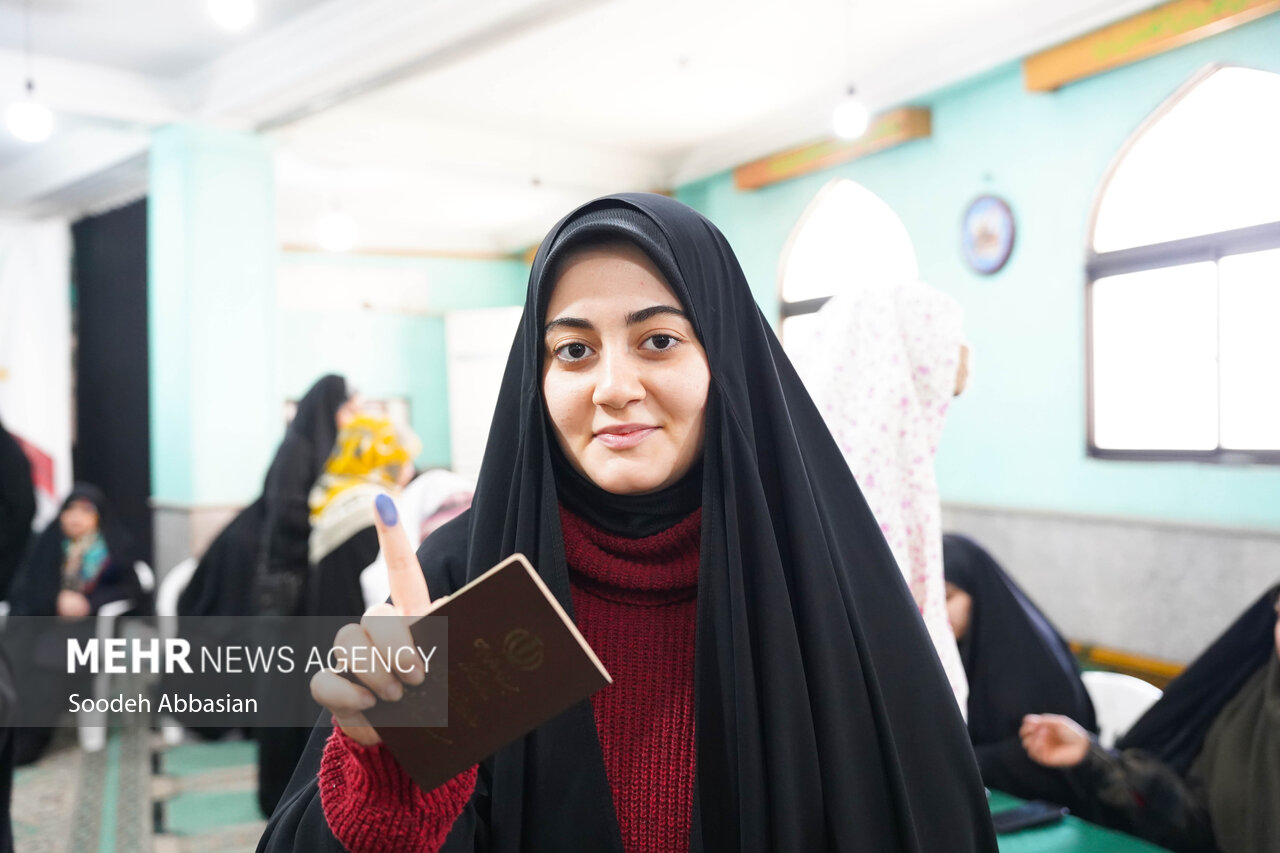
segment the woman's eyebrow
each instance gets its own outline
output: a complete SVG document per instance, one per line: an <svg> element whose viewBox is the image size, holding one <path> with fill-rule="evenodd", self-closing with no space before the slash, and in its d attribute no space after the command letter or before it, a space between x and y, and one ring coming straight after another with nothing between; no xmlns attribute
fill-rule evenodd
<svg viewBox="0 0 1280 853"><path fill-rule="evenodd" d="M634 312L628 313L626 317L626 325L632 325L642 323L656 316L666 314L674 315L688 320L686 313L682 310L673 306L661 305L657 305Z"/></svg>
<svg viewBox="0 0 1280 853"><path fill-rule="evenodd" d="M656 316L666 314L677 316L688 320L687 315L682 309L672 306L658 305L628 313L625 317L626 325L634 325L642 323ZM592 331L596 328L588 319L572 317L561 317L547 323L544 329L544 335L548 334L557 327L564 327Z"/></svg>
<svg viewBox="0 0 1280 853"><path fill-rule="evenodd" d="M588 320L582 318L568 317L561 317L547 323L544 329L544 336L557 327L565 327L590 331L596 327Z"/></svg>

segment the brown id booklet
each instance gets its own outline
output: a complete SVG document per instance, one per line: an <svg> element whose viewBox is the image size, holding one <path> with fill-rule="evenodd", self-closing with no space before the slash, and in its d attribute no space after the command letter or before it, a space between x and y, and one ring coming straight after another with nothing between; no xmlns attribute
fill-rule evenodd
<svg viewBox="0 0 1280 853"><path fill-rule="evenodd" d="M447 630L447 670L436 657L423 684L406 688L402 701L380 704L364 713L400 764L423 791L432 790L608 684L612 678L524 556L517 553L451 595L435 600L431 610L410 627L415 643L424 646ZM425 726L421 720L442 719L443 679L447 679L447 726Z"/></svg>

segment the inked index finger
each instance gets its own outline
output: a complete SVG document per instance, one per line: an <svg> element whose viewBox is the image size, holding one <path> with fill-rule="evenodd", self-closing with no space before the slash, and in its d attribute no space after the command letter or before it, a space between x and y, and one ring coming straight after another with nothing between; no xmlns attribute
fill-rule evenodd
<svg viewBox="0 0 1280 853"><path fill-rule="evenodd" d="M427 611L431 602L429 591L420 566L399 520L399 512L392 498L384 493L375 497L375 521L379 542L387 567L391 601L404 614L410 616L420 616Z"/></svg>

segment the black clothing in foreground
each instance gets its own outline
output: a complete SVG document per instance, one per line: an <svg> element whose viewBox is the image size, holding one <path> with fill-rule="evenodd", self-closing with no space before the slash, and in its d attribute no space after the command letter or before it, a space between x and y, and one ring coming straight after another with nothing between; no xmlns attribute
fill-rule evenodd
<svg viewBox="0 0 1280 853"><path fill-rule="evenodd" d="M690 848L695 851L996 851L987 805L961 717L913 600L844 459L761 312L723 234L693 209L661 195L626 194L590 202L561 221L543 242L532 269L525 311L508 361L471 510L427 539L419 553L433 597L449 593L514 552L526 554L563 607L573 613L548 428L541 395L544 307L554 283L551 271L568 244L611 237L634 241L653 259L684 306L706 352L711 374L702 465L702 513L695 678L697 772ZM446 842L445 851L621 851L621 840L590 703L585 700L482 763L476 792ZM328 725L321 724L259 846L259 851L340 851L341 846L327 829L315 778Z"/></svg>
<svg viewBox="0 0 1280 853"><path fill-rule="evenodd" d="M348 397L345 379L332 373L317 381L299 403L294 417L268 471L264 489L265 513L259 562L256 608L258 612L282 615L297 614L309 568L308 543L310 532L309 493L333 448L337 436L336 413Z"/></svg>
<svg viewBox="0 0 1280 853"><path fill-rule="evenodd" d="M1025 714L1052 713L1068 716L1090 731L1097 732L1094 709L1066 640L990 555L973 540L953 533L943 536L943 560L946 580L968 593L973 601L968 628L957 644L969 683L968 727L985 785L1028 799L1044 799L1079 809L1078 799L1060 772L1041 766L1027 756L1018 733Z"/></svg>
<svg viewBox="0 0 1280 853"><path fill-rule="evenodd" d="M36 502L30 464L24 452L12 435L0 423L0 600L6 599L10 585L21 563L31 536L31 526L36 510Z"/></svg>

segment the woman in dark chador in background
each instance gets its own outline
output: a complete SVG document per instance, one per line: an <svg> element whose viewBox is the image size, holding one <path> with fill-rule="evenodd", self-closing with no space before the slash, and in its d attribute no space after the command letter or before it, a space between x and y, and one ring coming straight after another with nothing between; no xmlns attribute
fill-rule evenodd
<svg viewBox="0 0 1280 853"><path fill-rule="evenodd" d="M1161 697L1116 744L1116 750L1103 750L1073 719L1053 714L1027 716L1021 731L1027 754L1041 764L1058 769L1088 803L1079 813L1090 820L1134 834L1181 853L1276 853L1280 845L1280 585L1264 594L1169 686Z"/></svg>
<svg viewBox="0 0 1280 853"><path fill-rule="evenodd" d="M47 630L32 640L34 645L23 659L14 658L24 696L28 695L27 685L39 683L55 693L62 685L49 677L30 680L21 677L23 666L35 666L47 671L65 673L65 638L71 633L91 638L94 627L92 617L107 603L130 599L137 610L146 611L151 602L138 581L128 535L113 521L103 493L95 486L80 483L67 496L56 519L40 534L16 577L10 596L12 616L56 617L67 626L64 630ZM35 760L47 744L53 729L37 727L19 728L15 748L18 765ZM35 704L42 709L47 704L41 700Z"/></svg>
<svg viewBox="0 0 1280 853"><path fill-rule="evenodd" d="M179 616L252 615L255 611L255 580L271 564L301 586L307 573L307 543L310 531L308 495L334 445L338 430L338 420L348 397L345 380L330 374L317 382L298 404L297 411L268 470L263 495L239 513L210 544L178 602ZM268 600L263 603L268 609L293 611L294 604L275 598L276 585L265 581L261 587ZM265 546L269 535L272 543L269 553ZM287 588L289 581L278 585Z"/></svg>
<svg viewBox="0 0 1280 853"><path fill-rule="evenodd" d="M262 505L261 533L251 613L291 617L304 611L307 580L310 572L308 545L311 532L309 495L334 448L339 429L354 416L358 400L352 396L343 377L330 374L317 381L302 398L266 476ZM259 805L269 815L288 781L307 736L305 730L290 728L261 729L258 734Z"/></svg>
<svg viewBox="0 0 1280 853"><path fill-rule="evenodd" d="M1070 716L1090 731L1097 731L1094 710L1067 642L988 552L968 537L947 533L942 539L948 610L969 684L968 728L985 785L1027 799L1044 799L1078 809L1077 799L1061 773L1038 765L1025 754L1019 734L1024 715L1036 712L1050 712Z"/></svg>
<svg viewBox="0 0 1280 853"><path fill-rule="evenodd" d="M30 465L25 454L12 435L8 433L0 422L0 600L6 599L9 587L24 555L30 536L36 505Z"/></svg>
<svg viewBox="0 0 1280 853"><path fill-rule="evenodd" d="M262 550L259 556L256 609L260 613L291 615L298 614L309 569L308 543L311 533L309 495L333 450L339 429L354 416L357 402L351 395L343 377L330 374L316 382L298 404L297 409L267 474L264 491L265 513Z"/></svg>
<svg viewBox="0 0 1280 853"><path fill-rule="evenodd" d="M428 595L450 594L515 551L526 555L613 676L613 683L429 793L418 790L359 711L377 700L373 693L327 670L313 677L312 692L327 710L258 848L265 853L363 851L627 851L996 851L987 806L961 717L914 601L840 451L765 320L726 239L708 220L679 202L657 195L627 194L591 201L562 220L544 240L533 265L525 309L498 397L473 505L424 541L419 575L389 498L378 498L396 605L419 614ZM381 672L359 676L391 702L401 687ZM368 613L395 612L381 603Z"/></svg>

